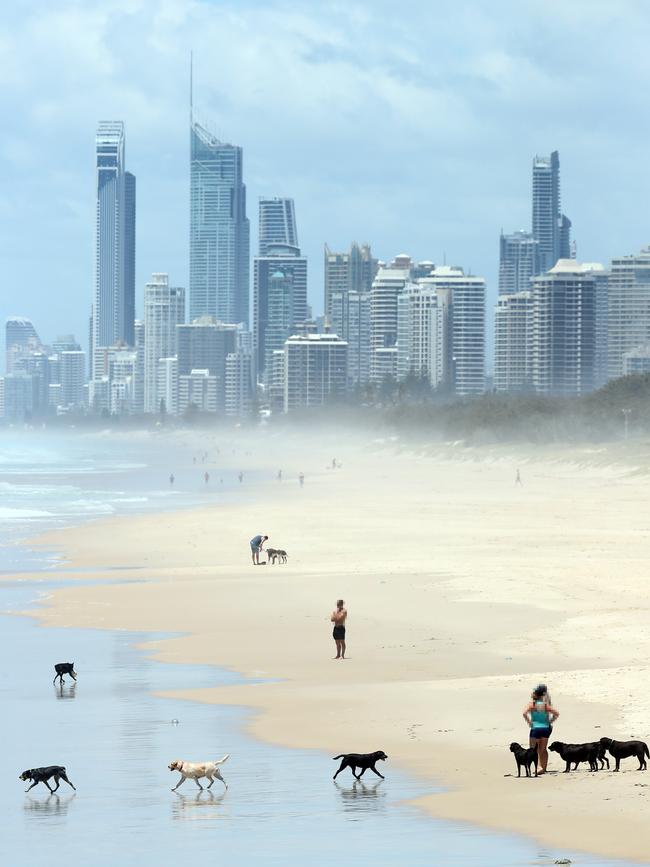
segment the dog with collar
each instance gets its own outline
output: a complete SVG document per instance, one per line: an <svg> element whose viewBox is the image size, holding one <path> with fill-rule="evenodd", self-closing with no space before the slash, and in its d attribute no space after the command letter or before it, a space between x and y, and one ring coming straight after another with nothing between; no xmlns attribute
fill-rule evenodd
<svg viewBox="0 0 650 867"><path fill-rule="evenodd" d="M229 753L217 761L211 762L195 763L176 759L172 761L168 767L170 771L177 771L182 775L176 786L171 789L175 791L188 779L194 779L200 790L204 790L199 781L201 778L207 778L210 782L207 788L210 789L214 782L214 778L219 779L224 785L227 790L228 786L222 776L218 766L222 764L229 758Z"/></svg>

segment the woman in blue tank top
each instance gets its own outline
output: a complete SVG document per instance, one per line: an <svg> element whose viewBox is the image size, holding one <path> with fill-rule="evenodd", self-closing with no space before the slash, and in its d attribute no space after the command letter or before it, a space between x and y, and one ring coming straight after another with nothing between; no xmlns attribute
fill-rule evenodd
<svg viewBox="0 0 650 867"><path fill-rule="evenodd" d="M523 716L530 728L530 747L537 747L540 769L539 773L546 773L548 758L547 744L552 730L552 723L559 717L559 713L552 707L545 686L539 686L533 691L531 699L524 712Z"/></svg>

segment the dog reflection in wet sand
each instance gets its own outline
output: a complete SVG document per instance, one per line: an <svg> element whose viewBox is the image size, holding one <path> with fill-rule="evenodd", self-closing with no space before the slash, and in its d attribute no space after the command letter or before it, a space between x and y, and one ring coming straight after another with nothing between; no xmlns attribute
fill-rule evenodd
<svg viewBox="0 0 650 867"><path fill-rule="evenodd" d="M186 779L193 779L196 783L199 789L204 790L199 781L202 777L210 780L207 790L213 785L215 778L220 780L227 790L228 786L222 776L218 766L222 764L229 758L229 754L227 754L219 760L213 762L195 763L182 760L173 760L168 767L170 771L176 770L181 774L181 778L172 790L175 791L184 783Z"/></svg>

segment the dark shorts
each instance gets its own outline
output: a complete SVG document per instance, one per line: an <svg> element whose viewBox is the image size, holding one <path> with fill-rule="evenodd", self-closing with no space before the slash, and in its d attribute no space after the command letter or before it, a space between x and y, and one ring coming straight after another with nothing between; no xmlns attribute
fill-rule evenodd
<svg viewBox="0 0 650 867"><path fill-rule="evenodd" d="M530 737L536 739L549 738L552 732L552 726L542 727L532 728L530 731Z"/></svg>
<svg viewBox="0 0 650 867"><path fill-rule="evenodd" d="M338 625L333 628L333 636L334 640L345 640L345 633L346 631L344 626L338 626Z"/></svg>

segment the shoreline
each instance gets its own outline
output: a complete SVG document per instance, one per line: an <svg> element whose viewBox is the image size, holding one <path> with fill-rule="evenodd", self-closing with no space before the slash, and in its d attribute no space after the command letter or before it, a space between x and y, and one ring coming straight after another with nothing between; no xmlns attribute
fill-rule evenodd
<svg viewBox="0 0 650 867"><path fill-rule="evenodd" d="M178 698L252 707L247 729L258 739L287 746L340 751L383 748L405 770L446 789L413 802L434 816L522 834L548 844L612 857L642 859L650 849L643 808L645 797L631 770L618 775L581 773L529 782L508 780L514 763L506 748L511 740L526 740L519 714L535 680L546 679L562 714L555 735L568 742L600 725L602 733L644 737L650 706L639 688L650 665L650 642L624 618L646 622L645 589L636 568L622 577L629 592L612 639L607 634L618 614L615 596L599 582L606 570L589 556L590 570L563 582L592 545L600 545L600 558L609 564L633 553L628 526L626 538L603 540L602 499L615 489L641 523L647 499L631 468L588 467L545 460L525 464L524 491L513 489L511 472L504 483L502 462L473 449L473 461L399 454L384 462L376 454L356 456L353 468L317 479L303 490L289 483L256 491L256 503L242 501L181 512L110 519L42 536L38 543L62 550L72 566L47 573L54 579L79 579L45 599L45 607L28 613L48 625L185 633L183 637L147 644L147 651L160 661L211 664L272 682L166 693ZM289 566L253 570L245 550L250 534L240 527L257 527L272 514L271 539L289 550ZM349 661L333 663L328 610L339 593L349 600ZM548 552L558 546L557 533L586 508L597 526L582 522L564 539L549 569ZM431 553L423 551L422 534L436 527ZM572 486L570 505L554 498L569 480ZM319 511L327 515L328 540L317 534ZM84 570L93 565L91 580L110 578L110 583L84 584ZM495 522L495 503L506 512L506 524ZM522 551L512 550L512 540L528 539ZM554 515L543 533L550 498ZM620 536L626 523L619 520L611 531ZM520 532L534 516L539 526Z"/></svg>

